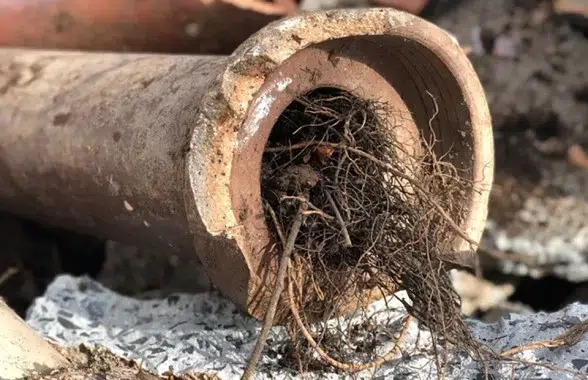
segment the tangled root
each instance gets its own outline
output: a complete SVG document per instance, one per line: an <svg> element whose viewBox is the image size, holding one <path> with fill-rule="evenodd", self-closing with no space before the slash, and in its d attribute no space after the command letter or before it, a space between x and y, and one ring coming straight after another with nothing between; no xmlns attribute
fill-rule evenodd
<svg viewBox="0 0 588 380"><path fill-rule="evenodd" d="M419 149L413 152L398 138L403 127L402 116L385 104L360 99L345 91L334 89L319 89L295 100L280 117L273 130L264 153L262 171L262 196L265 203L267 220L284 252L288 238L294 240L284 294L281 315L285 316L294 344L294 356L301 367L317 359L340 370L353 371L374 367L394 357L404 333L400 334L393 350L387 354L377 353L377 339L368 345L365 328L333 326L324 322L336 316L364 308L369 302L402 289L406 290L412 303L404 303L409 313L430 330L436 340L452 344L471 352L477 352L478 346L461 317L459 298L452 286L448 272L453 266L446 260L457 238L467 238L458 226L465 198L472 186L458 170L435 153L435 134L428 138L417 136ZM302 216L303 222L292 237L292 225ZM402 331L406 331L409 321L405 321ZM362 351L361 346L371 346Z"/></svg>

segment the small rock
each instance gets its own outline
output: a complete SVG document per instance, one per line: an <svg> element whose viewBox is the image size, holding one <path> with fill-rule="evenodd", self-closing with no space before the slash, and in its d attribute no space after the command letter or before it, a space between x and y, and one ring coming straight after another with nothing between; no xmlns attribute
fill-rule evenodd
<svg viewBox="0 0 588 380"><path fill-rule="evenodd" d="M515 41L512 37L504 35L500 35L495 38L492 54L499 57L514 59L518 57L519 54L517 45Z"/></svg>
<svg viewBox="0 0 588 380"><path fill-rule="evenodd" d="M452 282L456 292L460 295L462 302L462 313L467 316L471 316L478 311L485 312L507 300L514 292L515 288L512 284L504 284L498 285L484 279L472 275L463 271L455 270L451 272Z"/></svg>

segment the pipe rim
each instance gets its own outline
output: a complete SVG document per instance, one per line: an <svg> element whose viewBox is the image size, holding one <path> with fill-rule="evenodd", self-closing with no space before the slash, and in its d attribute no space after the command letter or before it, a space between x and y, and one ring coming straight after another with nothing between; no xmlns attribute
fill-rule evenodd
<svg viewBox="0 0 588 380"><path fill-rule="evenodd" d="M268 92L264 87L286 62L298 53L312 46L336 39L364 36L389 36L418 43L438 57L456 82L463 96L462 106L467 109L472 136L473 178L478 187L472 194L468 207L470 211L462 224L470 238L476 242L480 240L487 215L489 192L493 179L494 156L490 114L482 86L468 58L447 32L420 18L397 10L373 8L365 9L323 11L304 14L272 23L253 35L230 56L224 70L204 95L195 130L191 137L190 147L205 146L216 153L217 161L200 159L206 156L205 152L192 149L187 154L187 188L186 207L190 223L202 223L211 236L195 236L196 248L211 277L223 293L252 315L261 318L266 297L257 293L262 281L257 275L260 263L255 257L259 256L259 246L251 236L252 228L244 228L243 221L249 218L241 213L233 191L236 176L233 167L241 146L247 145L247 136L255 136L261 124L252 122L252 109L273 91L288 87L288 77L283 77L281 82L274 79L274 89ZM455 249L467 249L470 245L461 238Z"/></svg>

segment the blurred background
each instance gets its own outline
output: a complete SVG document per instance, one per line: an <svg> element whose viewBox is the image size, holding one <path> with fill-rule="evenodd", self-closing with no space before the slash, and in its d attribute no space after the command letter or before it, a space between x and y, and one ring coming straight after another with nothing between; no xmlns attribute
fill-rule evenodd
<svg viewBox="0 0 588 380"><path fill-rule="evenodd" d="M463 273L455 273L454 284L464 301L463 313L491 322L507 310L521 313L556 310L572 302L588 302L588 1L583 0L288 0L104 0L91 2L80 0L0 0L0 46L103 51L171 53L178 54L229 54L250 35L273 20L310 10L356 7L395 7L421 16L451 32L467 52L484 86L493 118L496 158L495 186L492 192L488 222L480 251L483 273L482 279ZM212 288L197 260L142 249L39 224L0 213L0 294L21 316L57 274L90 275L115 291L141 298L162 296L175 291L199 292Z"/></svg>

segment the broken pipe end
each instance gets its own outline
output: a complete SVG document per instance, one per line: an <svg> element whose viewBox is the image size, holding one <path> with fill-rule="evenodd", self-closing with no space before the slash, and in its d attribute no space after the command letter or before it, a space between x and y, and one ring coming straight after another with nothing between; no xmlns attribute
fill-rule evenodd
<svg viewBox="0 0 588 380"><path fill-rule="evenodd" d="M303 14L270 24L244 42L229 58L228 64L204 95L187 156L188 189L185 196L188 218L194 231L207 231L195 235L196 248L211 278L223 293L255 317L262 318L269 293L262 280L262 259L269 248L270 235L263 216L260 181L262 155L272 127L285 108L298 96L321 87L334 87L346 90L361 98L389 102L397 111L409 116L403 120L411 134L433 128L438 136L443 136L440 154L451 152L451 161L475 186L466 196L467 202L460 226L474 242L480 240L487 214L488 197L493 177L493 145L490 115L482 86L467 57L447 32L418 17L391 9L347 9ZM464 250L469 244L460 238L455 244L457 250ZM428 125L435 113L434 123ZM278 258L269 260L275 265Z"/></svg>

